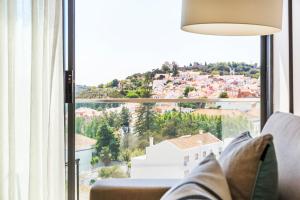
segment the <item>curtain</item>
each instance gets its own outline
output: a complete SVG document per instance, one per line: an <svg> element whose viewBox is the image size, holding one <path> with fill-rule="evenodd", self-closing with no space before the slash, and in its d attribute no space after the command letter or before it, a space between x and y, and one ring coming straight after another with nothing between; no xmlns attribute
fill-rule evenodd
<svg viewBox="0 0 300 200"><path fill-rule="evenodd" d="M0 200L57 200L64 199L65 189L64 168L64 130L63 85L62 9L62 1L58 0L0 0Z"/></svg>

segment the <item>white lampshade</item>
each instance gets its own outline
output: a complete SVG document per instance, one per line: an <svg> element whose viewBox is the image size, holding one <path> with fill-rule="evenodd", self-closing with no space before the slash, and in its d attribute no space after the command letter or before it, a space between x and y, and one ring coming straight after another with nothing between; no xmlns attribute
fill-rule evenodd
<svg viewBox="0 0 300 200"><path fill-rule="evenodd" d="M181 26L182 30L195 33L213 35L249 36L254 35L269 35L280 31L282 24L282 0L182 0L182 22Z"/></svg>

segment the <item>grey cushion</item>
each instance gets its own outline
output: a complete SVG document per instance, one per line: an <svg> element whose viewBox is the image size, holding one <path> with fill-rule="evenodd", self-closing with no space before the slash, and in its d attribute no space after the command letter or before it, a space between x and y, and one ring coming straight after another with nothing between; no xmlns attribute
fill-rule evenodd
<svg viewBox="0 0 300 200"><path fill-rule="evenodd" d="M245 132L236 138L229 144L221 155L220 159L220 163L227 179L231 193L233 199L245 200L252 199L259 199L278 200L278 178L276 157L272 140L273 136L269 134L255 138L251 137L249 132Z"/></svg>
<svg viewBox="0 0 300 200"><path fill-rule="evenodd" d="M211 154L205 158L184 180L177 185L173 186L162 198L161 200L185 200L193 199L226 200L231 200L231 196L226 179L218 162L213 154Z"/></svg>
<svg viewBox="0 0 300 200"><path fill-rule="evenodd" d="M278 163L279 183L279 193L280 199L289 200L293 200L300 199L300 117L290 114L282 113L278 112L273 114L267 122L262 132L264 134L272 133L274 140L274 144Z"/></svg>

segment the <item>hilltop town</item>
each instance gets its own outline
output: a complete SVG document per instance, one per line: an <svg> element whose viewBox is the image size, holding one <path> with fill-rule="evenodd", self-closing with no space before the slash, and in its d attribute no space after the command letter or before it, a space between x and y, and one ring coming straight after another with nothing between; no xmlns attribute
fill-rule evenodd
<svg viewBox="0 0 300 200"><path fill-rule="evenodd" d="M77 86L77 97L80 98L163 98L258 98L260 95L259 69L256 64L252 65L244 63L222 63L202 64L196 63L180 67L174 62L170 63L166 62L159 68L146 72L132 75L123 80L119 80L115 79L106 84L101 84L96 87L82 86Z"/></svg>

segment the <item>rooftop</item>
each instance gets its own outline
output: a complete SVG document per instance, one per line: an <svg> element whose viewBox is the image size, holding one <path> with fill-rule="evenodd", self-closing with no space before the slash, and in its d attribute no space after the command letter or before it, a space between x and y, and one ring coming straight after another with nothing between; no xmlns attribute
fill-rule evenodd
<svg viewBox="0 0 300 200"><path fill-rule="evenodd" d="M75 140L76 142L75 146L75 150L78 151L92 148L96 143L97 142L96 140L85 136L80 134L75 134Z"/></svg>
<svg viewBox="0 0 300 200"><path fill-rule="evenodd" d="M243 113L241 111L237 110L218 109L199 109L193 112L193 113L201 115L219 116L228 116L243 115Z"/></svg>
<svg viewBox="0 0 300 200"><path fill-rule="evenodd" d="M211 144L219 142L222 142L219 139L210 133L203 133L201 134L193 135L189 135L176 138L167 140L167 141L172 143L181 149L187 149L203 145Z"/></svg>

